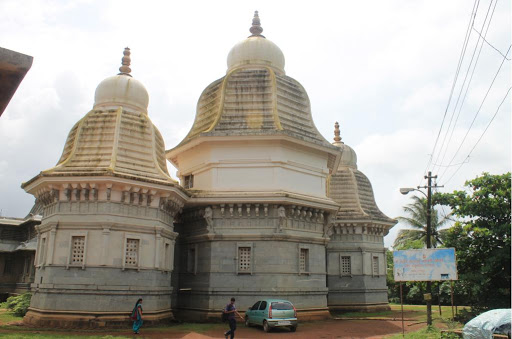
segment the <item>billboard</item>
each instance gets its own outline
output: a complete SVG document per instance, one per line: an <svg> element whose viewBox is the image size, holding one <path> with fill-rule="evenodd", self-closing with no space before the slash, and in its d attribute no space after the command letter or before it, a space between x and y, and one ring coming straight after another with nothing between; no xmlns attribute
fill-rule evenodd
<svg viewBox="0 0 512 339"><path fill-rule="evenodd" d="M458 280L456 264L455 248L444 248L440 249L428 249L393 251L394 273L394 277L395 281L431 281L454 280Z"/></svg>

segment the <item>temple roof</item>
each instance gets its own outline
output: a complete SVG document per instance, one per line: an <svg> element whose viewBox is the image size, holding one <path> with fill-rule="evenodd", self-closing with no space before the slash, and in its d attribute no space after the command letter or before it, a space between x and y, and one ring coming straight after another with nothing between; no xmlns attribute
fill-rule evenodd
<svg viewBox="0 0 512 339"><path fill-rule="evenodd" d="M203 92L198 101L195 121L189 133L185 138L175 149L200 136L256 136L280 135L287 136L335 150L336 150L319 132L315 126L312 118L310 102L306 91L298 81L284 74L284 57L277 46L261 35L262 30L256 12L251 29L252 36L234 46L228 57L228 71L226 75L210 84Z"/></svg>
<svg viewBox="0 0 512 339"><path fill-rule="evenodd" d="M329 184L328 196L340 204L341 206L335 218L336 222L348 222L361 221L378 222L393 225L397 223L397 221L388 217L380 211L376 203L372 187L370 181L362 172L357 169L357 157L355 152L352 148L341 141L339 125L336 121L334 133L335 135L333 144L341 149L342 153L342 159L339 164L337 172L331 176Z"/></svg>
<svg viewBox="0 0 512 339"><path fill-rule="evenodd" d="M75 124L69 133L62 155L56 166L50 169L41 172L40 176L90 176L107 175L154 182L164 184L178 184L169 176L166 164L164 142L160 133L146 114L148 100L147 93L143 85L131 77L129 65L129 48L124 53L123 64L118 75L108 78L101 82L96 91L94 108ZM37 178L21 185L23 187Z"/></svg>

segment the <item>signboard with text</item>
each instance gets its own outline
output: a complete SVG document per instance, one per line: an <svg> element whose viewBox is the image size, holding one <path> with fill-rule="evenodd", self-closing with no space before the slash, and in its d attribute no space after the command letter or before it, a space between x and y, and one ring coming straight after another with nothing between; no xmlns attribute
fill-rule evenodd
<svg viewBox="0 0 512 339"><path fill-rule="evenodd" d="M393 251L394 273L394 281L431 281L454 280L458 280L455 253L455 248L444 248L440 249L428 249Z"/></svg>

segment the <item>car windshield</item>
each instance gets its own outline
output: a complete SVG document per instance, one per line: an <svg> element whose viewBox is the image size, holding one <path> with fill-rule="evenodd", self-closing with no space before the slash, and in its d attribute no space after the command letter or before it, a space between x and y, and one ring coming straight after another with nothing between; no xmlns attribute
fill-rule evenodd
<svg viewBox="0 0 512 339"><path fill-rule="evenodd" d="M273 302L272 305L271 304L273 310L292 310L293 308L293 307L290 303L284 302Z"/></svg>

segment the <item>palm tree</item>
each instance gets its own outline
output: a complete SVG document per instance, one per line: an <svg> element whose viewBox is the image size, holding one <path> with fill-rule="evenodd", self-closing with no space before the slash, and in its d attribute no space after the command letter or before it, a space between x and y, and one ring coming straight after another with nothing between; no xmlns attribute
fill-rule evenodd
<svg viewBox="0 0 512 339"><path fill-rule="evenodd" d="M427 199L416 196L412 196L413 202L407 205L403 209L408 216L406 217L398 217L399 222L400 221L413 228L401 229L393 245L394 250L414 248L425 248L427 240ZM443 245L443 232L440 228L450 220L448 215L440 217L438 211L432 208L431 219L431 243L433 248L435 248L439 245Z"/></svg>

